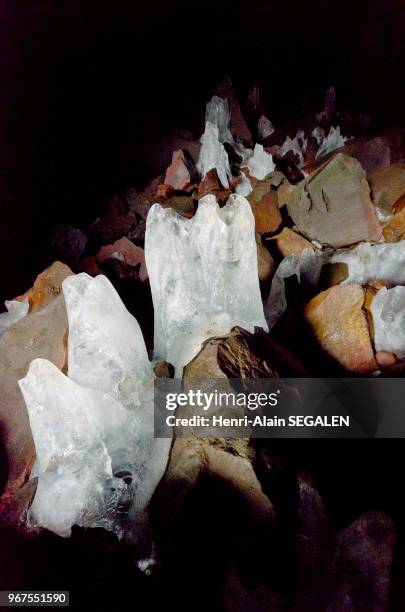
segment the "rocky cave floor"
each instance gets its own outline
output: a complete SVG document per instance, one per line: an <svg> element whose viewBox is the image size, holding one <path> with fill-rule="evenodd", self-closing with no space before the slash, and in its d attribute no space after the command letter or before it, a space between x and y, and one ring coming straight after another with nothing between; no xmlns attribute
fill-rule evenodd
<svg viewBox="0 0 405 612"><path fill-rule="evenodd" d="M286 138L286 129L274 128L252 97L249 108L256 114L256 131L249 129L228 80L220 85L207 109L205 130L201 142L189 134L175 134L170 145L173 154L172 163L142 191L130 188L110 198L91 221L83 227L57 226L50 239L49 254L55 262L38 275L32 287L13 299L0 319L0 367L1 499L0 588L5 589L70 589L72 606L102 609L144 609L156 606L212 610L337 611L376 612L405 609L404 503L401 491L404 451L401 440L175 440L167 469L149 504L149 515L156 539L159 563L150 577L135 566L131 544L100 528L73 527L71 538L64 539L46 530L31 532L24 519L35 492L36 480L28 480L36 456L26 409L16 382L25 375L31 359L43 356L67 373L67 323L63 299L56 306L63 280L74 272L108 276L129 311L138 319L149 354L152 358L154 314L144 250L146 218L154 203L193 219L202 198L212 193L222 207L232 192L247 198L254 216L260 290L269 333L257 329L254 334L236 326L228 334L208 341L184 370L183 377L364 376L404 376L405 369L405 174L403 130L375 130L366 117L353 117L336 107L333 89L327 93L324 109L308 115L298 131ZM154 367L156 376L173 376L171 365L160 361Z"/></svg>

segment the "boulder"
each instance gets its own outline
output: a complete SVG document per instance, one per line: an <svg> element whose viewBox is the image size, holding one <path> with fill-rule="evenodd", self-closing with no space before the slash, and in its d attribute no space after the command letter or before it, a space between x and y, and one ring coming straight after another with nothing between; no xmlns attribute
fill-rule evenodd
<svg viewBox="0 0 405 612"><path fill-rule="evenodd" d="M281 232L265 240L270 244L274 244L281 255L283 257L295 254L299 255L308 249L313 251L315 250L312 244L298 233L286 227L281 230Z"/></svg>
<svg viewBox="0 0 405 612"><path fill-rule="evenodd" d="M192 171L190 167L192 162L191 158L186 158L185 153L181 150L177 150L173 152L171 165L167 168L165 176L164 184L171 187L175 190L184 190L192 181Z"/></svg>
<svg viewBox="0 0 405 612"><path fill-rule="evenodd" d="M29 311L33 312L46 305L52 301L61 293L63 280L74 273L70 269L66 264L56 261L37 276L32 287L26 292L14 299L21 301L29 299Z"/></svg>
<svg viewBox="0 0 405 612"><path fill-rule="evenodd" d="M0 410L0 430L1 442L5 449L6 457L6 469L8 473L8 480L7 489L12 492L19 488L25 481L29 475L35 456L35 450L26 408L17 381L26 375L30 364L33 359L40 357L47 359L61 369L66 368L66 339L68 326L64 299L62 293L46 305L20 320L0 337L0 387L1 391Z"/></svg>
<svg viewBox="0 0 405 612"><path fill-rule="evenodd" d="M311 329L316 341L323 350L346 370L360 374L364 374L376 370L377 366L372 349L367 321L363 309L362 310L365 295L362 286L355 284L342 284L330 288L314 297L304 308L304 316Z"/></svg>
<svg viewBox="0 0 405 612"><path fill-rule="evenodd" d="M381 236L382 230L370 198L369 188L366 180L364 171L358 161L339 153L298 185L288 199L287 205L289 213L300 232L309 238L324 244L328 244L336 248L364 241L378 240Z"/></svg>
<svg viewBox="0 0 405 612"><path fill-rule="evenodd" d="M258 269L259 279L261 283L266 283L270 281L274 274L276 266L274 261L271 255L267 249L262 243L260 237L256 238L257 251L258 265Z"/></svg>
<svg viewBox="0 0 405 612"><path fill-rule="evenodd" d="M147 280L148 276L145 261L144 251L141 247L137 246L125 236L111 244L102 247L96 256L99 263L102 263L111 259L117 259L123 262L128 266L135 267L139 266L139 280L143 281Z"/></svg>
<svg viewBox="0 0 405 612"><path fill-rule="evenodd" d="M393 206L400 197L405 194L405 164L400 163L392 165L387 168L374 172L369 179L372 198L374 203L380 210L386 214L391 214Z"/></svg>
<svg viewBox="0 0 405 612"><path fill-rule="evenodd" d="M277 192L270 189L270 180L264 180L256 183L252 191L247 198L251 206L255 219L255 230L257 234L268 233L275 231L281 225L281 215L279 210Z"/></svg>
<svg viewBox="0 0 405 612"><path fill-rule="evenodd" d="M355 140L347 144L344 148L343 152L358 160L365 171L368 178L375 172L387 168L390 164L390 148L383 138L379 137L376 137L367 141Z"/></svg>

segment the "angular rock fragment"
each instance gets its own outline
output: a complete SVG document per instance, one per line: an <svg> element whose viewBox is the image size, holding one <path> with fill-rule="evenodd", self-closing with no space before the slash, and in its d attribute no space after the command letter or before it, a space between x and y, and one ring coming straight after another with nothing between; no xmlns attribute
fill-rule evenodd
<svg viewBox="0 0 405 612"><path fill-rule="evenodd" d="M258 271L259 279L261 283L267 283L272 277L274 273L275 269L275 263L271 255L267 249L262 243L260 236L257 236L256 241L257 248L258 266Z"/></svg>
<svg viewBox="0 0 405 612"><path fill-rule="evenodd" d="M395 164L384 169L374 172L369 179L372 198L375 205L385 214L391 214L393 206L398 199L405 194L405 164Z"/></svg>
<svg viewBox="0 0 405 612"><path fill-rule="evenodd" d="M364 172L357 161L343 154L338 154L316 172L299 184L292 193L287 202L288 211L300 231L309 238L331 245L335 248L355 243L364 240L377 240L381 237L382 229L376 216L375 209L370 199L369 189Z"/></svg>
<svg viewBox="0 0 405 612"><path fill-rule="evenodd" d="M250 175L260 180L264 180L269 174L275 170L275 165L271 154L265 151L262 145L256 144L252 154L246 159L244 166L248 168Z"/></svg>
<svg viewBox="0 0 405 612"><path fill-rule="evenodd" d="M373 320L374 332L374 342L376 351L381 351L393 353L399 358L405 358L405 287L401 286L397 286L390 289L384 288L380 289L374 298L371 304L371 311Z"/></svg>
<svg viewBox="0 0 405 612"><path fill-rule="evenodd" d="M270 189L270 182L268 181L261 181L257 183L247 198L250 203L255 220L255 230L257 234L270 233L276 230L280 225L282 220L278 204L278 199L277 192Z"/></svg>
<svg viewBox="0 0 405 612"><path fill-rule="evenodd" d="M128 205L117 196L114 196L107 204L103 215L95 219L90 228L92 232L96 234L104 241L108 242L113 241L127 234L135 228L138 222L136 212L132 210L128 210Z"/></svg>
<svg viewBox="0 0 405 612"><path fill-rule="evenodd" d="M14 300L6 301L5 305L8 311L0 314L0 335L22 318L28 314L29 308L29 299L24 299L22 300Z"/></svg>
<svg viewBox="0 0 405 612"><path fill-rule="evenodd" d="M37 276L31 289L14 299L20 301L25 300L29 300L29 308L30 312L35 311L50 302L62 292L62 283L64 279L73 274L70 268L66 264L56 261Z"/></svg>
<svg viewBox="0 0 405 612"><path fill-rule="evenodd" d="M280 233L267 239L267 241L275 243L280 254L284 257L295 254L299 255L308 249L314 251L314 247L310 242L300 235L289 228L283 228Z"/></svg>
<svg viewBox="0 0 405 612"><path fill-rule="evenodd" d="M51 302L42 308L24 317L1 335L0 340L0 385L1 391L0 414L0 431L7 457L8 479L7 490L14 491L22 485L29 475L31 467L35 457L35 450L25 405L18 386L18 380L26 375L30 362L37 357L48 359L60 369L65 368L66 358L65 339L68 325L64 300L61 294Z"/></svg>
<svg viewBox="0 0 405 612"><path fill-rule="evenodd" d="M139 280L144 281L148 279L144 254L144 250L140 247L136 245L125 236L111 244L103 246L97 254L97 260L101 263L109 260L110 259L117 259L132 267L136 267L139 266Z"/></svg>
<svg viewBox="0 0 405 612"><path fill-rule="evenodd" d="M258 137L262 143L264 141L274 133L274 127L271 121L265 115L261 115L259 119L257 127Z"/></svg>
<svg viewBox="0 0 405 612"><path fill-rule="evenodd" d="M386 242L397 242L403 240L405 237L405 207L401 210L388 219L387 223L384 224L383 234Z"/></svg>
<svg viewBox="0 0 405 612"><path fill-rule="evenodd" d="M218 175L220 181L223 187L228 188L230 180L232 176L229 164L228 156L223 144L219 140L219 135L218 128L210 122L206 122L204 133L201 138L201 148L198 161L196 166L203 180L209 171L215 169Z"/></svg>
<svg viewBox="0 0 405 612"><path fill-rule="evenodd" d="M366 318L362 309L364 300L364 291L361 286L354 284L345 284L335 286L319 294L308 303L304 310L304 316L310 327L320 347L346 370L360 374L375 371L377 367L372 348Z"/></svg>
<svg viewBox="0 0 405 612"><path fill-rule="evenodd" d="M390 166L390 148L383 138L379 137L376 137L368 141L355 140L345 145L344 152L359 161L366 173L367 178L371 176L376 172Z"/></svg>
<svg viewBox="0 0 405 612"><path fill-rule="evenodd" d="M113 498L115 489L123 484L118 480L113 483L113 474L133 464L137 441L140 446L139 427L136 415L128 411L116 400L104 393L83 387L68 378L48 360L35 359L31 364L27 375L19 383L27 408L37 456L32 475L38 478L38 484L30 514L35 523L65 537L70 535L72 525L92 526L96 520L104 517Z"/></svg>
<svg viewBox="0 0 405 612"><path fill-rule="evenodd" d="M174 364L177 373L197 354L203 341L211 336L226 333L237 324L253 332L254 326L266 326L261 302L257 266L257 253L254 229L254 219L248 202L242 196L232 195L221 210L213 196L206 196L199 203L196 215L188 221L171 211L162 209L159 205L152 206L147 222L145 252L155 312L155 358Z"/></svg>
<svg viewBox="0 0 405 612"><path fill-rule="evenodd" d="M175 190L184 190L191 183L193 178L191 169L189 167L191 163L190 159L186 160L185 154L181 149L173 152L171 165L167 168L164 181L165 185L171 187Z"/></svg>

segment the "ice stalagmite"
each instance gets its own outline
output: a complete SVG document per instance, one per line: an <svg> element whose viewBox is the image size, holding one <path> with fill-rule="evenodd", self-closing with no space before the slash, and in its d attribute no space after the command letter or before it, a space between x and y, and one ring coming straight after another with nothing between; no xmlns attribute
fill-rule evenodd
<svg viewBox="0 0 405 612"><path fill-rule="evenodd" d="M337 250L330 259L330 263L347 263L349 274L345 282L364 284L371 280L377 279L392 284L405 284L405 241L402 240L396 243L383 243L377 244L363 243L351 250Z"/></svg>
<svg viewBox="0 0 405 612"><path fill-rule="evenodd" d="M254 149L250 156L246 157L243 167L248 167L250 175L258 179L258 180L262 180L266 178L266 176L275 170L275 165L271 154L265 151L262 145L256 144Z"/></svg>
<svg viewBox="0 0 405 612"><path fill-rule="evenodd" d="M145 385L150 384L153 376L141 330L137 321L127 310L111 283L104 275L93 278L85 272L65 279L62 286L66 304L69 326L68 349L68 376L86 387L102 390L112 395L128 408L136 407L143 399Z"/></svg>
<svg viewBox="0 0 405 612"><path fill-rule="evenodd" d="M31 364L27 375L19 383L26 404L36 449L36 459L33 475L38 477L38 486L30 513L36 523L62 536L69 536L72 525L89 526L105 515L113 493L113 475L115 462L120 460L120 454L123 448L133 455L136 440L139 436L139 428L136 417L111 397L104 393L86 388L72 381L50 362L44 359L35 359Z"/></svg>
<svg viewBox="0 0 405 612"><path fill-rule="evenodd" d="M209 171L215 169L219 179L223 187L229 188L229 181L232 177L228 156L224 146L219 139L219 132L217 126L207 121L205 125L205 130L200 140L202 145L200 150L199 157L196 167L203 180Z"/></svg>
<svg viewBox="0 0 405 612"><path fill-rule="evenodd" d="M405 358L405 287L401 286L397 286L390 289L382 288L374 298L371 304L371 309L373 320L375 349L378 351L386 351L394 353L397 357L401 359Z"/></svg>
<svg viewBox="0 0 405 612"><path fill-rule="evenodd" d="M228 332L236 324L252 332L256 325L268 329L264 316L259 286L254 225L254 218L248 201L240 195L232 195L221 210L214 196L209 195L200 200L196 215L188 221L171 209L164 209L156 203L148 214L145 242L145 256L150 279L155 315L155 358L166 360L175 366L177 375L181 375L182 369L198 352L203 341L210 337Z"/></svg>
<svg viewBox="0 0 405 612"><path fill-rule="evenodd" d="M223 143L227 142L232 144L235 142L229 129L231 116L229 107L229 103L227 99L224 99L217 96L213 96L206 106L206 110L205 121L215 125L218 129L218 137L220 142Z"/></svg>
<svg viewBox="0 0 405 612"><path fill-rule="evenodd" d="M164 471L167 463L171 440L154 438L153 412L153 373L139 325L134 317L128 312L110 281L102 275L93 278L84 273L67 278L63 283L63 290L67 307L69 326L68 349L69 376L81 384L94 389L101 389L119 400L125 407L134 412L140 423L140 428L134 453L130 456L124 452L122 458L122 470L130 472L133 480L134 493L130 514L137 523Z"/></svg>
<svg viewBox="0 0 405 612"><path fill-rule="evenodd" d="M29 308L29 301L30 300L26 299L21 301L15 300L6 301L5 305L8 311L0 314L0 334L5 331L15 323L28 314Z"/></svg>

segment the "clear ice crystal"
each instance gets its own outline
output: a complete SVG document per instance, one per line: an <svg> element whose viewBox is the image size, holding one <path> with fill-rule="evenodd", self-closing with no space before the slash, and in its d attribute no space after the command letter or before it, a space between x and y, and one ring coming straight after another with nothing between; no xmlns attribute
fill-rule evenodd
<svg viewBox="0 0 405 612"><path fill-rule="evenodd" d="M219 141L219 132L218 127L211 122L207 121L205 125L205 130L200 140L202 146L201 147L198 161L196 167L203 180L210 170L215 169L218 175L219 180L224 188L229 188L229 181L232 177L228 156L223 144Z"/></svg>
<svg viewBox="0 0 405 612"><path fill-rule="evenodd" d="M155 315L155 358L168 361L175 366L177 375L181 375L182 369L200 350L202 342L213 336L228 333L233 326L238 325L252 332L256 326L267 328L260 294L254 224L254 218L248 201L240 195L231 195L226 205L221 210L214 196L208 195L200 200L196 214L191 220L185 219L171 209L165 209L156 203L151 209L147 219L147 228L145 240L145 256L150 279Z"/></svg>
<svg viewBox="0 0 405 612"><path fill-rule="evenodd" d="M148 532L146 507L166 467L171 440L154 438L153 395L153 373L140 328L135 318L128 312L111 283L103 275L93 278L84 273L65 279L62 285L69 323L68 348L68 378L47 360L34 360L26 377L19 382L27 406L37 454L37 459L33 476L39 476L38 490L34 500L32 514L36 523L61 535L69 535L71 525L102 526L121 535L128 530L133 540L139 541L143 534ZM143 552L149 551L154 543L143 541ZM134 533L138 529L143 533Z"/></svg>
<svg viewBox="0 0 405 612"><path fill-rule="evenodd" d="M266 152L261 144L257 143L254 149L246 159L244 163L244 167L248 167L250 175L259 180L264 180L266 176L275 170L275 165L271 154Z"/></svg>
<svg viewBox="0 0 405 612"><path fill-rule="evenodd" d="M330 129L329 134L323 138L317 151L315 159L326 155L339 148L343 147L348 139L348 138L342 135L340 131L340 126L336 127L336 128L332 126ZM321 134L319 131L318 133L319 137ZM312 134L316 137L314 134L315 130Z"/></svg>
<svg viewBox="0 0 405 612"><path fill-rule="evenodd" d="M139 425L134 413L128 411L118 402L103 392L88 389L72 381L50 362L44 359L35 359L31 363L28 373L19 383L26 404L36 449L36 460L32 476L38 476L38 486L31 510L31 516L34 522L62 536L69 536L72 525L89 526L105 512L111 493L111 484L116 462L120 463L123 453L132 457L139 434Z"/></svg>
<svg viewBox="0 0 405 612"><path fill-rule="evenodd" d="M275 132L274 127L270 119L268 119L265 115L261 115L259 119L257 127L258 134L259 140L263 141Z"/></svg>
<svg viewBox="0 0 405 612"><path fill-rule="evenodd" d="M374 342L376 351L386 351L394 353L397 357L401 359L405 358L405 286L397 286L390 289L382 288L374 298L371 304L371 310L373 319L374 335Z"/></svg>
<svg viewBox="0 0 405 612"><path fill-rule="evenodd" d="M334 253L330 259L331 263L345 262L348 267L348 278L343 282L350 282L364 284L371 280L381 280L390 284L405 284L405 241L400 241L396 243L380 243L376 244L364 243L351 250L339 250Z"/></svg>
<svg viewBox="0 0 405 612"><path fill-rule="evenodd" d="M68 348L68 376L77 382L87 387L104 391L112 395L126 407L133 408L142 402L145 385L152 380L152 372L140 326L136 320L127 310L113 286L105 276L101 275L94 278L84 273L65 278L62 285L67 311L69 327Z"/></svg>
<svg viewBox="0 0 405 612"><path fill-rule="evenodd" d="M216 126L218 130L218 138L221 143L226 143L233 144L234 140L229 128L231 116L228 100L217 96L213 96L206 106L205 121L210 123Z"/></svg>
<svg viewBox="0 0 405 612"><path fill-rule="evenodd" d="M269 296L264 304L264 310L269 329L272 329L287 308L287 301L285 295L285 279L295 275L300 285L306 287L316 287L318 283L323 265L327 262L330 256L328 252L314 251L311 247L299 254L295 254L284 257L277 269L273 278Z"/></svg>
<svg viewBox="0 0 405 612"><path fill-rule="evenodd" d="M293 140L290 136L287 136L284 142L279 149L278 153L282 156L286 155L290 150L297 155L299 159L299 167L302 167L304 164L304 156L306 152L307 148L308 141L305 137L305 134L303 130L298 130Z"/></svg>
<svg viewBox="0 0 405 612"><path fill-rule="evenodd" d="M7 312L1 313L0 316L0 335L21 319L28 314L29 308L29 301L30 300L26 299L21 301L17 300L13 300L5 301L5 305L7 309Z"/></svg>
<svg viewBox="0 0 405 612"><path fill-rule="evenodd" d="M251 193L253 189L250 181L248 177L242 172L238 178L238 183L235 189L235 192L239 195L246 197Z"/></svg>

